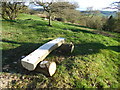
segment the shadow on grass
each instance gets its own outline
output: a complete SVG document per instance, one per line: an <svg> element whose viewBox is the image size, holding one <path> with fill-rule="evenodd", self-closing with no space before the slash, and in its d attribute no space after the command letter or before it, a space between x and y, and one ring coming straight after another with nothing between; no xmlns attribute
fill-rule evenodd
<svg viewBox="0 0 120 90"><path fill-rule="evenodd" d="M76 29L70 29L71 31L76 32L80 32L92 34L96 34L95 33L90 31L79 29L74 28Z"/></svg>
<svg viewBox="0 0 120 90"><path fill-rule="evenodd" d="M98 30L94 28L86 27L87 26L78 25L70 23L66 23L64 24L74 26L78 27L82 27L88 29L95 29L92 31L87 30L83 29L85 30L81 30L77 29L79 30L75 29L77 30L72 30L73 32L76 31L76 32L81 31L85 33L98 34L109 37L119 38L119 36L117 36L110 34L110 31Z"/></svg>
<svg viewBox="0 0 120 90"><path fill-rule="evenodd" d="M21 56L25 56L29 54L35 50L39 47L45 43L30 43L18 42L6 40L2 40L3 44L5 41L5 43L20 44L20 46L16 48L12 49L6 50L3 49L2 54L3 64L2 62L3 66L3 72L10 72L8 71L15 73L22 73L20 74L24 73L23 74L27 72L28 75L29 74L26 70L26 72L20 71L23 70L19 67L18 66L17 62L20 62ZM87 43L79 44L75 44L75 49L71 55L70 53L70 56L84 55L88 55L98 53L100 52L100 49L108 49L113 50L117 52L120 52L120 48L119 48L120 46L111 46L107 47L104 45L100 43L96 43L94 42L92 43ZM63 57L60 57L62 58L64 57L65 58L69 57L69 55L67 57L67 54L63 52L62 53L61 55L60 54L61 53L56 53L55 49L51 54L50 57L53 56L59 56L57 57L61 56L62 55ZM45 42L47 42L46 40Z"/></svg>
<svg viewBox="0 0 120 90"><path fill-rule="evenodd" d="M25 29L32 28L39 32L40 31L44 32L48 32L49 31L47 25L48 27L48 23L44 21L35 20L31 19L27 19L25 20L17 20L15 21L3 20L5 23L5 21L10 23L10 25L15 26L15 27ZM73 29L68 29L74 32L79 32L77 33L81 32L85 33L96 34L93 32L89 31L75 28L71 28ZM55 27L53 24L53 28L58 28L58 29L61 27ZM40 27L42 26L47 26L45 27ZM64 30L67 30L63 28L61 28ZM71 25L71 24L70 23L70 25ZM86 28L87 28L87 27L86 26Z"/></svg>
<svg viewBox="0 0 120 90"><path fill-rule="evenodd" d="M100 52L100 49L106 49L106 46L100 43L96 43L92 42L94 43L89 43L77 44L75 45L75 49L73 53L73 55L86 55L98 53Z"/></svg>
<svg viewBox="0 0 120 90"><path fill-rule="evenodd" d="M21 56L26 56L32 52L44 43L30 43L18 42L6 40L2 40L3 44L5 41L5 43L20 44L20 46L16 48L8 49L10 50L4 50L3 48L2 53L2 60L3 72L10 72L8 71L15 73L26 73L21 71L21 67L19 67L20 62ZM46 40L45 42L47 42Z"/></svg>
<svg viewBox="0 0 120 90"><path fill-rule="evenodd" d="M79 25L70 23L64 23L67 25L76 26L77 27L81 27L86 28L93 29L95 28L90 28L86 26Z"/></svg>
<svg viewBox="0 0 120 90"><path fill-rule="evenodd" d="M98 53L100 52L100 49L105 49L112 50L116 52L120 52L120 46L106 46L100 43L98 43L92 42L94 43L89 43L77 44L75 45L75 49L73 53L75 55L86 55Z"/></svg>
<svg viewBox="0 0 120 90"><path fill-rule="evenodd" d="M47 26L48 25L47 22L37 20L29 19L22 20L18 19L19 20L13 20L15 21L9 20L1 20L4 22L11 23L9 24L13 26L14 25L16 26L14 27L23 28L34 28L38 26Z"/></svg>
<svg viewBox="0 0 120 90"><path fill-rule="evenodd" d="M120 52L120 46L110 46L107 48L117 52Z"/></svg>
<svg viewBox="0 0 120 90"><path fill-rule="evenodd" d="M23 27L21 26L26 26L26 28L36 28L38 26L47 26L47 23L42 21L30 19L31 20L28 19L24 20L20 20L16 21L19 23L17 24L23 24L19 26Z"/></svg>
<svg viewBox="0 0 120 90"><path fill-rule="evenodd" d="M16 22L16 20L0 20L1 21L5 21L12 22Z"/></svg>

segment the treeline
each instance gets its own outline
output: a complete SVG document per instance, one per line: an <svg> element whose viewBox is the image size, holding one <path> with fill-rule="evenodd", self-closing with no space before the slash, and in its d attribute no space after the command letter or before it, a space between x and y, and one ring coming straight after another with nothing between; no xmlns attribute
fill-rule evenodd
<svg viewBox="0 0 120 90"><path fill-rule="evenodd" d="M114 17L112 15L110 16L103 16L100 11L96 10L93 10L91 7L87 8L88 9L84 12L81 12L75 9L79 7L78 6L76 3L62 2L56 2L58 3L53 3L50 8L51 10L52 15L51 16L51 20L55 20L64 22L68 22L78 24L83 26L87 26L87 27L95 29L108 31L115 32L120 32L120 13L116 13L118 14ZM41 14L41 17L47 18L49 16L48 13L44 12L44 14L42 9L39 10L38 8L38 10L34 11L36 10L31 10L30 9L29 14L39 14L37 13Z"/></svg>
<svg viewBox="0 0 120 90"><path fill-rule="evenodd" d="M43 6L43 9L35 10L27 9L25 5L22 3L15 2L13 3L5 3L5 2L1 4L2 8L2 14L1 14L3 19L9 19L14 20L16 19L19 12L22 13L20 12L24 13L22 12L29 14L36 14L40 16L40 17L47 18L50 20L48 21L53 20L55 20L64 22L68 22L78 24L80 25L89 27L94 29L110 31L115 32L120 32L120 12L119 14L118 12L116 17L111 16L107 17L101 15L100 11L96 10L92 10L92 8L91 7L86 10L85 13L81 12L75 9L77 8L78 8L78 7L77 3L62 2L46 3L48 4L44 3L37 3L42 6ZM35 3L30 3L33 4ZM50 22L48 23L50 24Z"/></svg>

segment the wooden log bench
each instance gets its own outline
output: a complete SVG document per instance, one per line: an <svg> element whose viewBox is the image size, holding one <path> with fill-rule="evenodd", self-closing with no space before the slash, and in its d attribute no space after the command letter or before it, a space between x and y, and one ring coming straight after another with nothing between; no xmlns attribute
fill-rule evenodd
<svg viewBox="0 0 120 90"><path fill-rule="evenodd" d="M27 56L25 58L21 59L21 63L24 68L30 71L36 70L35 69L36 67L39 62L43 61L44 58L45 60L45 58L50 52L59 47L65 42L65 38L59 38L55 39L46 43L31 53ZM51 68L50 64L53 64L51 65L55 66L56 69L56 66L54 62L50 63L51 62L46 62L49 63L50 68ZM54 72L53 70L52 73L52 74L50 75L51 77ZM42 66L41 68L43 68Z"/></svg>

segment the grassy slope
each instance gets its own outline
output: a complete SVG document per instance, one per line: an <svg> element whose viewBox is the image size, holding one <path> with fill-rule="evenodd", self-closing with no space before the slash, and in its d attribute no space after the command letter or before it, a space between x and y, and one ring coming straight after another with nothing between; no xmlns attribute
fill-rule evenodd
<svg viewBox="0 0 120 90"><path fill-rule="evenodd" d="M23 75L25 78L24 80L11 83L12 87L31 87L33 88L38 87L36 88L44 87L71 88L71 87L78 88L97 88L95 87L102 88L116 88L120 87L120 59L119 55L120 49L117 47L120 47L120 43L118 38L108 37L102 35L94 34L91 29L86 28L84 27L76 26L71 24L71 25L59 22L52 22L53 26L54 27L48 27L47 25L47 21L45 21L41 19L36 16L21 14L19 18L19 19L14 22L4 21L2 21L2 34L3 44L2 42L3 48L3 67L4 67L9 64L9 67L7 71L5 68L4 72L8 72L13 73L18 76L18 78ZM26 55L38 48L41 45L45 43L50 40L57 38L58 37L62 37L66 38L67 42L73 42L75 46L75 48L74 52L70 55L59 55L61 54L56 55L55 52L51 53L46 59L56 61L57 65L57 70L56 74L52 77L46 77L43 75L39 73L34 73L32 72L28 74L22 72L19 67L15 64L13 64L13 62L17 62L22 55ZM31 18L31 20L25 20L28 19ZM113 34L116 35L118 34Z"/></svg>

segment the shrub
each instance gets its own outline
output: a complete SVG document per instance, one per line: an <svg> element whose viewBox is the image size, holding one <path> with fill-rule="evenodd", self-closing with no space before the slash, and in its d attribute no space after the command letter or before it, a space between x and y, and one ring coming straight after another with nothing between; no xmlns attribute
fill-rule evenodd
<svg viewBox="0 0 120 90"><path fill-rule="evenodd" d="M92 28L101 30L103 26L103 24L105 21L105 19L103 17L99 16L94 16L91 18L86 18L86 26Z"/></svg>
<svg viewBox="0 0 120 90"><path fill-rule="evenodd" d="M116 27L115 25L116 21L113 17L112 15L111 15L103 26L103 30L110 31L114 31Z"/></svg>
<svg viewBox="0 0 120 90"><path fill-rule="evenodd" d="M117 13L117 18L116 19L115 26L116 26L114 31L116 32L120 32L120 13Z"/></svg>

